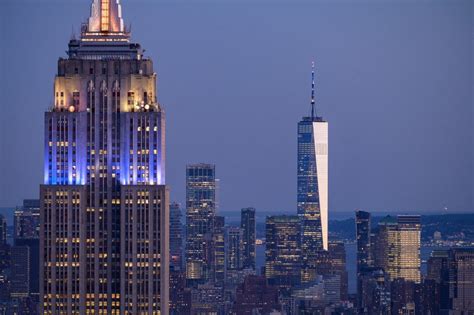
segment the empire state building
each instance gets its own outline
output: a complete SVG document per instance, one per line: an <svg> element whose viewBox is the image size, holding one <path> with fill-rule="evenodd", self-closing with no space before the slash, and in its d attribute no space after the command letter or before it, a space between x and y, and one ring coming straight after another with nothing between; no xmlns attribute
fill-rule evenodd
<svg viewBox="0 0 474 315"><path fill-rule="evenodd" d="M54 103L45 114L44 183L41 187L40 269L40 308L42 314L168 314L168 299L169 195L165 180L165 117L163 109L157 101L156 84L157 79L152 60L144 57L141 46L130 41L130 34L124 26L120 0L93 0L90 18L82 25L80 38L70 40L67 57L59 59L54 84Z"/></svg>

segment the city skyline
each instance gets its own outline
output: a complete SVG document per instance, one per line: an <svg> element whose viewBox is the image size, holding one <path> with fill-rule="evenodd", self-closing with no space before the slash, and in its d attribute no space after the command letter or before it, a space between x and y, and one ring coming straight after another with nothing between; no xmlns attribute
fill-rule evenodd
<svg viewBox="0 0 474 315"><path fill-rule="evenodd" d="M243 207L252 206L258 209L291 212L295 209L295 123L309 108L308 69L312 60L316 60L316 97L330 125L331 155L329 189L331 202L329 214L359 208L370 210L397 210L440 211L446 206L452 212L472 210L472 123L468 93L472 84L466 64L472 65L468 42L472 26L468 20L471 3L460 1L446 12L443 4L432 5L429 14L421 11L429 5L405 5L394 11L381 5L368 4L364 7L378 14L364 22L363 9L355 6L329 5L323 2L293 6L291 10L308 18L290 25L278 25L276 21L288 7L283 3L269 9L263 4L253 6L251 12L241 5L231 2L231 7L211 3L203 4L207 10L196 14L186 2L154 4L145 1L136 6L124 0L125 23L133 23L134 33L132 40L141 42L148 50L146 54L156 59L160 84L160 100L167 109L169 142L174 144L168 150L168 182L172 189L170 199L184 202L185 164L201 162L217 164L217 176L221 181L221 210L237 212ZM28 2L3 1L2 5L3 41L12 43L12 51L2 51L2 94L6 103L19 103L23 106L7 106L2 118L1 147L8 155L2 154L2 178L0 202L1 206L15 206L24 198L35 198L38 185L41 181L41 141L40 136L41 113L50 103L51 82L44 79L44 73L55 74L54 56L63 55L64 43L71 35L70 27L55 28L54 25L74 25L78 34L79 22L88 16L87 1L76 1L58 6L45 0L39 8ZM210 63L215 63L205 84L195 80ZM193 54L180 49L192 43L207 42L211 48L197 47ZM183 125L199 130L199 142L181 131ZM30 44L35 45L44 52L25 61ZM239 54L238 44L256 49L257 55ZM294 48L279 52L278 34ZM383 33L372 30L384 17L388 19ZM156 29L139 15L158 17ZM38 70L30 78L17 75L32 67ZM355 59L348 59L350 51L363 61L362 66L354 66ZM23 93L16 86L31 84L30 93ZM11 132L19 135L15 143L3 136ZM342 23L338 30L350 33L343 36L330 26ZM408 32L419 18L422 22L415 32ZM37 35L28 39L16 36L21 32ZM371 88L376 80L386 79L386 84ZM246 124L225 120L230 114ZM250 28L256 28L256 36L244 36ZM211 47L225 57L212 58ZM275 122L262 127L261 122L266 117ZM194 120L212 119L207 127ZM44 17L45 12L56 18L54 24ZM254 176L254 185L245 186L249 176ZM232 35L220 45L225 30ZM403 129L400 133L400 121L393 116L404 117ZM248 201L240 202L238 195L248 195ZM402 49L395 46L395 39L403 42ZM346 99L338 95L340 90L348 92ZM243 16L248 18L247 23L236 23ZM409 25L400 27L403 15ZM295 39L289 38L292 31L299 31ZM252 85L242 80L250 74ZM20 24L21 17L28 17L29 22ZM456 129L444 122L456 121ZM241 193L235 195L230 187L236 187ZM188 26L193 23L198 27L194 32ZM274 54L268 58L267 44ZM355 43L365 35L363 45ZM52 36L42 36L45 28ZM421 67L417 72L412 71L415 64ZM274 188L280 198L272 198ZM395 162L394 166L388 167L383 163ZM201 36L191 38L199 29ZM345 54L343 47L353 48ZM281 177L281 185L273 184ZM221 24L221 31L212 28ZM211 144L222 143L217 149ZM336 20L324 18L324 13ZM421 62L419 56L429 57ZM351 33L348 26L356 26ZM229 127L228 133L219 132ZM417 56L411 53L418 48ZM393 62L389 67L383 62ZM270 32L274 27L277 35Z"/></svg>
<svg viewBox="0 0 474 315"><path fill-rule="evenodd" d="M0 314L154 314L158 315L343 314L461 314L474 312L474 213L448 214L453 201L469 210L473 205L472 118L469 106L472 101L473 40L474 20L461 13L461 8L474 12L474 4L458 0L454 8L441 2L416 3L368 1L332 2L260 3L224 3L202 2L199 12L185 2L149 4L138 1L127 9L120 0L72 0L68 7L87 1L88 12L77 32L73 27L64 56L52 52L59 38L45 25L53 20L58 31L71 9L47 1L25 12L34 17L1 20L0 31L8 37L35 23L35 15L43 15L43 37L28 36L28 56L19 48L25 39L17 35L6 41L11 49L0 50L2 99L7 105L12 94L17 97L0 121L0 147L10 148L1 156L0 205L4 194L15 196L14 188L22 176L9 177L19 163L23 172L33 168L34 144L41 143L43 175L34 197L27 195L35 174L22 184L23 206L13 210L13 226L0 207ZM40 61L45 55L57 61L49 91L51 101L42 108L42 136L33 136L35 111L25 111L28 97L40 104L48 71ZM426 205L441 202L443 214L431 215L411 205ZM30 0L7 0L5 7L22 12ZM462 46L461 27L470 37L469 56L452 42ZM305 76L298 72L309 51L316 53ZM170 11L162 34L160 16L151 7ZM300 77L308 77L307 102L302 102ZM379 204L392 211L383 216L367 204ZM181 185L179 165L185 161L185 185ZM342 206L353 209L350 219L343 218ZM177 91L173 84L173 76L185 84ZM262 83L259 71L272 66ZM182 62L171 72L165 69L176 60ZM334 29L300 27L333 24ZM11 113L21 113L19 122L10 118ZM192 96L181 108L179 98ZM131 22L144 22L132 32ZM172 41L160 46L161 35ZM29 85L8 85L28 79ZM20 148L32 151L25 155L17 154ZM196 70L208 64L207 72ZM183 13L176 20L172 13ZM298 109L298 120L291 112Z"/></svg>

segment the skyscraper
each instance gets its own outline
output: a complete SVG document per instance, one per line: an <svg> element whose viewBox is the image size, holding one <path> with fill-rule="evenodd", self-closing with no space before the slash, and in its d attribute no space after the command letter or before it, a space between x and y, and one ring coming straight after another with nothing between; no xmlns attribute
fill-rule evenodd
<svg viewBox="0 0 474 315"><path fill-rule="evenodd" d="M312 266L314 266L312 255L318 251L323 250L328 250L328 123L323 118L316 115L315 108L315 93L314 64L313 62L312 76L311 117L304 117L298 124L297 183L297 212L301 219L302 223L302 248L303 260L302 281L308 281L313 280L315 276Z"/></svg>
<svg viewBox="0 0 474 315"><path fill-rule="evenodd" d="M227 230L227 270L240 270L242 267L242 230L237 227L229 227Z"/></svg>
<svg viewBox="0 0 474 315"><path fill-rule="evenodd" d="M420 269L421 263L420 257L421 225L419 215L400 215L396 218L388 216L379 222L374 244L374 256L375 266L383 269L388 275L390 280L400 278L418 283L420 283L421 279Z"/></svg>
<svg viewBox="0 0 474 315"><path fill-rule="evenodd" d="M30 278L30 251L28 246L13 246L11 249L11 284L10 293L12 298L25 298L29 296Z"/></svg>
<svg viewBox="0 0 474 315"><path fill-rule="evenodd" d="M71 39L66 57L59 59L54 85L54 102L45 115L45 162L44 183L41 187L40 272L41 313L94 314L144 313L153 314L168 314L169 194L165 182L165 120L164 111L156 99L156 76L151 59L144 57L140 44L130 42L130 33L124 26L120 1L93 0L89 20L82 25L80 37Z"/></svg>
<svg viewBox="0 0 474 315"><path fill-rule="evenodd" d="M421 269L420 271L421 263L420 251L421 241L421 217L418 215L400 215L397 217L398 227L397 252L398 261L397 272L397 277L412 281L419 284L421 280Z"/></svg>
<svg viewBox="0 0 474 315"><path fill-rule="evenodd" d="M216 214L216 189L215 166L210 164L196 164L194 165L188 165L186 169L186 223L187 229L186 238L186 276L188 281L191 285L202 284L211 278L212 267L210 251L212 250L212 235L214 222L214 218Z"/></svg>
<svg viewBox="0 0 474 315"><path fill-rule="evenodd" d="M372 265L371 260L371 242L370 238L371 226L371 216L369 212L358 210L356 213L356 229L357 251L357 268L358 274L364 269Z"/></svg>
<svg viewBox="0 0 474 315"><path fill-rule="evenodd" d="M40 216L40 204L39 200L23 200L23 208L15 210L14 217L14 246L27 247L29 258L28 262L29 264L28 268L29 272L29 293L38 296L39 294L39 271L40 267L39 263L40 259L39 254L39 238Z"/></svg>
<svg viewBox="0 0 474 315"><path fill-rule="evenodd" d="M242 242L243 247L242 260L243 258L242 266L245 270L245 268L255 269L256 253L255 240L256 242L256 221L255 216L256 212L255 208L245 208L241 210L241 227L243 235Z"/></svg>
<svg viewBox="0 0 474 315"><path fill-rule="evenodd" d="M218 286L223 286L225 281L226 274L225 239L225 216L215 216L214 219L212 251L213 256L211 266L213 270L214 278L214 283Z"/></svg>
<svg viewBox="0 0 474 315"><path fill-rule="evenodd" d="M174 269L182 269L183 243L182 226L181 219L182 215L181 213L180 204L176 203L171 203L170 206L170 266Z"/></svg>
<svg viewBox="0 0 474 315"><path fill-rule="evenodd" d="M449 282L450 286L449 290L453 314L474 314L474 248L454 248L450 250Z"/></svg>
<svg viewBox="0 0 474 315"><path fill-rule="evenodd" d="M298 216L288 216L283 215L279 216L269 216L266 220L266 239L265 262L265 275L270 285L276 285L285 288L289 288L300 283L301 257L301 246L300 223Z"/></svg>
<svg viewBox="0 0 474 315"><path fill-rule="evenodd" d="M368 268L372 266L371 257L372 253L371 248L371 216L369 212L362 211L358 210L356 213L356 230L357 252L357 283L358 301L358 305L360 308L364 308L363 301L363 290L362 286L364 278L364 273L372 273Z"/></svg>

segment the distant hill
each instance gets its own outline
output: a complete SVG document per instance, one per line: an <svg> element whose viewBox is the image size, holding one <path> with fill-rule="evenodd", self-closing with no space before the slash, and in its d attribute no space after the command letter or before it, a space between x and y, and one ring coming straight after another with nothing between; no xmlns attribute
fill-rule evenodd
<svg viewBox="0 0 474 315"><path fill-rule="evenodd" d="M451 214L429 215L422 215L421 219L422 225L422 241L427 241L431 239L436 231L440 232L443 239L459 239L463 237L466 240L474 240L474 213L472 214ZM340 220L329 220L329 229L331 236L338 239L351 240L355 240L355 218ZM372 216L372 227L376 227L378 223L384 216Z"/></svg>

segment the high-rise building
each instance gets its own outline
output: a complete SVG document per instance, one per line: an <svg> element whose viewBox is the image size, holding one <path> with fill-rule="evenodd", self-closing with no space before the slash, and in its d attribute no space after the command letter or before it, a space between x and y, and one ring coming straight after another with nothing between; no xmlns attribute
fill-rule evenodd
<svg viewBox="0 0 474 315"><path fill-rule="evenodd" d="M175 270L182 268L183 244L182 226L181 219L182 215L180 205L179 203L171 203L170 206L170 267Z"/></svg>
<svg viewBox="0 0 474 315"><path fill-rule="evenodd" d="M329 254L331 269L331 275L338 275L340 280L340 287L339 291L341 300L345 301L348 300L348 274L346 268L346 255L345 244L340 241L330 241L329 244Z"/></svg>
<svg viewBox="0 0 474 315"><path fill-rule="evenodd" d="M225 233L225 216L215 216L214 219L213 236L212 249L212 253L213 257L211 266L213 270L214 278L214 283L218 286L223 286L225 281L226 273L226 268Z"/></svg>
<svg viewBox="0 0 474 315"><path fill-rule="evenodd" d="M22 208L15 210L14 217L14 239L39 239L39 233L40 213L39 200L24 200Z"/></svg>
<svg viewBox="0 0 474 315"><path fill-rule="evenodd" d="M433 250L427 262L427 271L426 280L432 280L436 283L438 292L438 297L436 301L439 309L448 310L450 307L449 289L450 285L449 271L450 263L450 254L449 250Z"/></svg>
<svg viewBox="0 0 474 315"><path fill-rule="evenodd" d="M370 271L370 267L372 267L371 234L371 213L359 210L356 213L356 230L357 252L357 280L358 304L360 308L363 308L363 293L362 286L363 274Z"/></svg>
<svg viewBox="0 0 474 315"><path fill-rule="evenodd" d="M371 213L359 210L356 213L356 229L357 251L357 269L358 273L362 270L368 267L372 267L371 258L371 241L370 237L371 227Z"/></svg>
<svg viewBox="0 0 474 315"><path fill-rule="evenodd" d="M324 250L328 250L328 123L316 114L315 109L315 96L314 87L315 83L314 74L314 64L313 62L312 77L311 116L303 118L298 124L297 169L297 212L301 219L302 249L302 273L301 277L303 282L314 280L316 275L314 271L314 258L312 255L318 251Z"/></svg>
<svg viewBox="0 0 474 315"><path fill-rule="evenodd" d="M130 41L130 33L124 26L120 1L93 0L90 18L82 25L80 37L70 39L67 57L59 59L54 85L53 104L45 115L45 146L44 183L40 191L41 208L40 245L40 281L41 313L66 314L122 314L127 313L168 314L169 254L169 193L165 184L165 118L163 109L157 101L156 78L152 60L144 56L140 45Z"/></svg>
<svg viewBox="0 0 474 315"><path fill-rule="evenodd" d="M27 247L29 252L28 268L29 272L29 294L39 295L39 271L40 267L39 246L40 211L40 200L23 200L23 208L15 210L14 217L14 246Z"/></svg>
<svg viewBox="0 0 474 315"><path fill-rule="evenodd" d="M285 288L289 288L300 283L301 263L301 247L300 220L298 216L291 216L282 215L278 216L268 216L266 219L266 239L265 262L265 275L268 280L269 284Z"/></svg>
<svg viewBox="0 0 474 315"><path fill-rule="evenodd" d="M474 248L454 248L450 250L449 281L450 285L449 292L450 292L451 308L452 314L474 314Z"/></svg>
<svg viewBox="0 0 474 315"><path fill-rule="evenodd" d="M238 270L242 269L242 230L237 227L229 227L227 230L227 271L234 270Z"/></svg>
<svg viewBox="0 0 474 315"><path fill-rule="evenodd" d="M397 278L401 278L412 281L418 284L421 282L421 269L420 271L421 263L420 251L421 241L421 217L418 215L399 215L397 218L398 228L397 251L397 259L398 263L397 268Z"/></svg>
<svg viewBox="0 0 474 315"><path fill-rule="evenodd" d="M0 214L0 275L2 274L5 269L9 267L10 263L10 246L7 242L7 225L6 220L4 216ZM2 287L3 285L6 282L2 282Z"/></svg>
<svg viewBox="0 0 474 315"><path fill-rule="evenodd" d="M278 287L272 286L268 284L264 276L248 275L244 280L237 288L235 302L232 309L231 314L270 314L274 311L278 311L281 307L279 301Z"/></svg>
<svg viewBox="0 0 474 315"><path fill-rule="evenodd" d="M3 246L7 244L7 225L6 220L4 216L0 214L0 246Z"/></svg>
<svg viewBox="0 0 474 315"><path fill-rule="evenodd" d="M30 262L30 252L28 246L13 246L11 249L11 275L10 280L11 284L10 293L12 298L25 298L29 296L30 278Z"/></svg>
<svg viewBox="0 0 474 315"><path fill-rule="evenodd" d="M187 229L186 238L186 276L189 284L193 285L202 284L208 281L211 277L212 267L210 251L212 251L212 235L214 222L214 218L216 214L216 188L215 165L207 164L193 164L186 167L186 225Z"/></svg>
<svg viewBox="0 0 474 315"><path fill-rule="evenodd" d="M243 269L248 268L255 270L256 256L256 244L255 246L256 238L256 217L255 219L256 212L255 208L245 208L241 210L241 227L243 235L242 241L243 247L242 259L243 259L242 265Z"/></svg>
<svg viewBox="0 0 474 315"><path fill-rule="evenodd" d="M374 258L375 266L384 269L391 280L399 278L417 283L420 283L421 279L420 268L421 264L420 253L421 231L421 221L419 215L400 215L396 218L388 216L379 222L374 244Z"/></svg>

